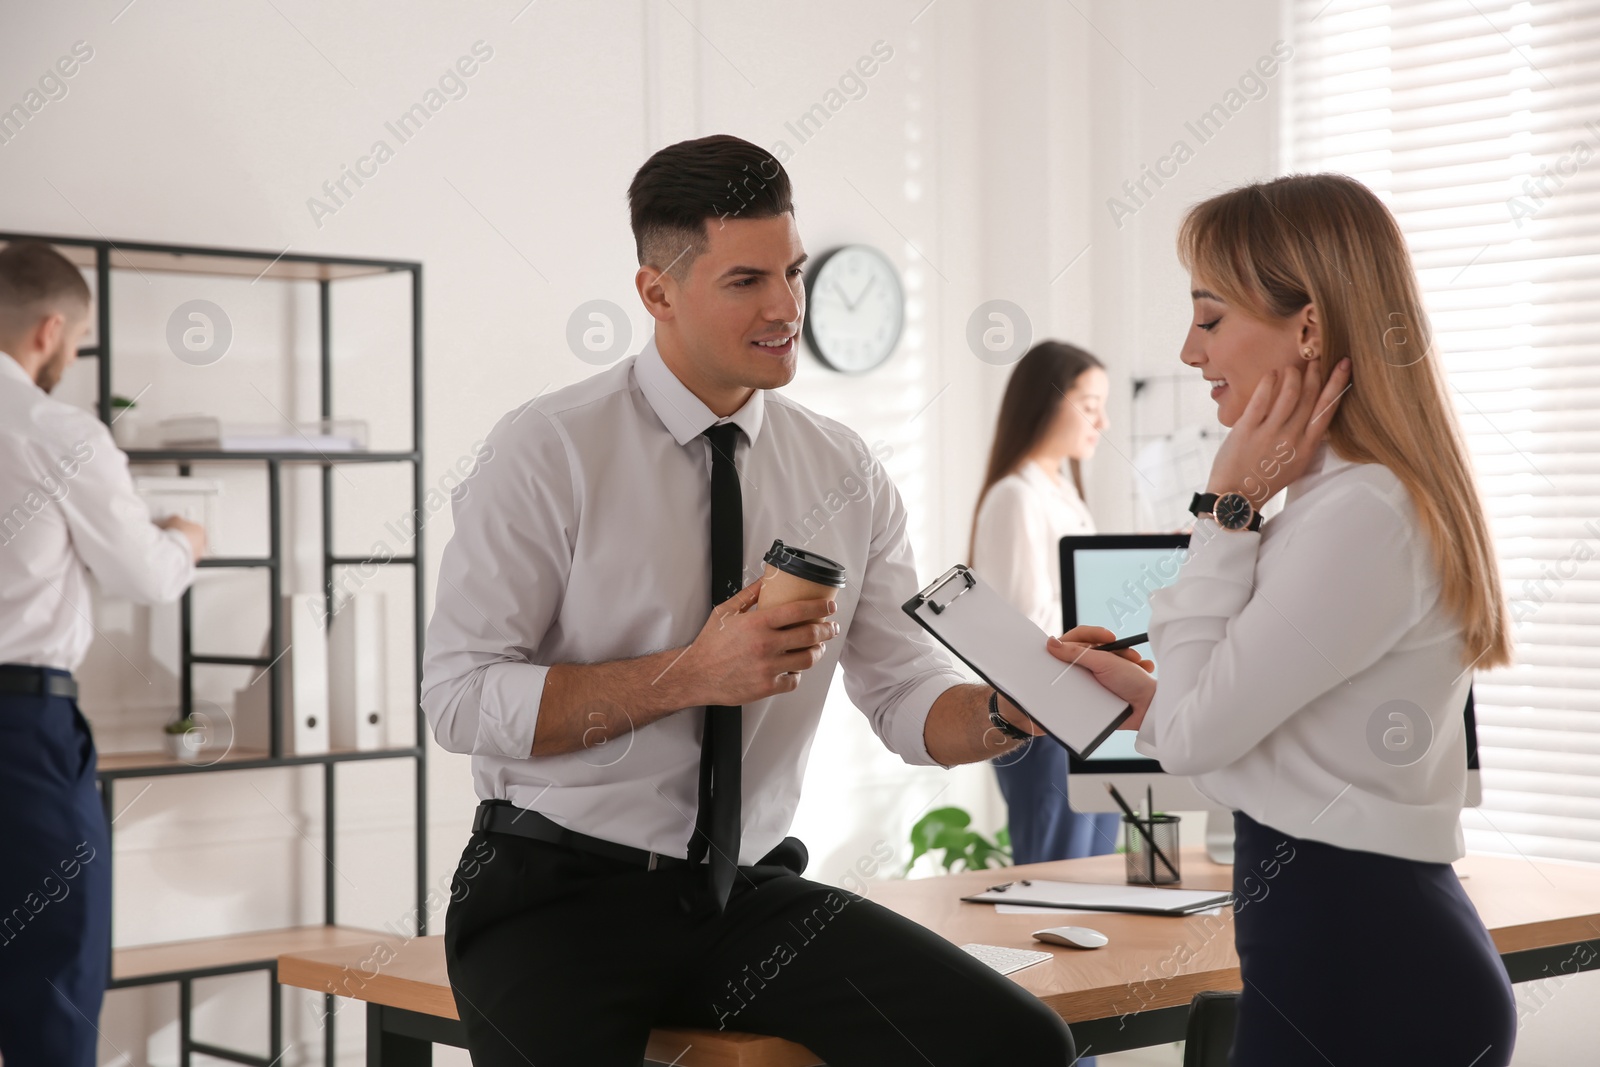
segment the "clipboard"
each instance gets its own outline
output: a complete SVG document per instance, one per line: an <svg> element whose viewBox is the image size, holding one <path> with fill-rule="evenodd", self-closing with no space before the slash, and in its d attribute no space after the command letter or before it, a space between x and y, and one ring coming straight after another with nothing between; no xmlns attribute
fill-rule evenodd
<svg viewBox="0 0 1600 1067"><path fill-rule="evenodd" d="M1132 707L1102 687L1089 670L1058 661L1046 648L1047 634L964 565L957 564L903 605L905 612L1057 741L1080 757L1088 757L1132 712Z"/></svg>
<svg viewBox="0 0 1600 1067"><path fill-rule="evenodd" d="M1031 880L993 886L980 893L960 898L966 902L1028 905L1078 910L1107 911L1180 916L1192 914L1228 904L1233 899L1230 891L1190 890L1093 883L1078 883Z"/></svg>

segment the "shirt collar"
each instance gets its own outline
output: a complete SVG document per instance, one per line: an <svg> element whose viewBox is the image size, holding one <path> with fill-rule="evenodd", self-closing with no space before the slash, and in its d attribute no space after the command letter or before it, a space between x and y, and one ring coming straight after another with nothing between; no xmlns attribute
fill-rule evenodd
<svg viewBox="0 0 1600 1067"><path fill-rule="evenodd" d="M1061 478L1059 482L1051 477L1039 464L1030 459L1025 459L1020 466L1019 471L1024 480L1038 488L1060 496L1069 496L1076 497L1076 490L1064 467L1061 472Z"/></svg>
<svg viewBox="0 0 1600 1067"><path fill-rule="evenodd" d="M665 363L652 336L635 360L634 372L642 392L659 418L680 445L685 445L713 425L728 422L738 425L753 446L764 423L765 391L757 389L740 409L727 418L720 418L689 390Z"/></svg>
<svg viewBox="0 0 1600 1067"><path fill-rule="evenodd" d="M1285 500L1286 507L1313 489L1336 475L1341 471L1353 465L1352 461L1340 457L1332 449L1325 439L1318 446L1308 467L1296 481L1289 486Z"/></svg>
<svg viewBox="0 0 1600 1067"><path fill-rule="evenodd" d="M0 349L0 377L9 377L32 386L37 389L38 385L17 360L8 353Z"/></svg>

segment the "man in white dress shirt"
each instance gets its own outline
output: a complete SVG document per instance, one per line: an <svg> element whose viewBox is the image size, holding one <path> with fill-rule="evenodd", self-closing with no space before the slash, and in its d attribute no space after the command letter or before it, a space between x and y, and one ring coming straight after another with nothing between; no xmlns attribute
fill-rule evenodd
<svg viewBox="0 0 1600 1067"><path fill-rule="evenodd" d="M910 764L946 766L992 758L1034 728L1002 701L1003 728L990 721L990 688L970 684L899 608L918 588L901 497L859 435L777 393L794 376L804 303L801 248L787 174L769 153L734 137L716 136L663 148L641 167L629 190L641 299L656 323L655 338L634 358L504 415L489 437L489 456L458 490L425 655L422 702L440 745L470 755L481 808L453 888L445 935L449 973L475 1065L638 1065L652 1026L678 1025L775 1034L804 1044L831 1064L1070 1064L1074 1048L1065 1024L1038 1000L943 939L865 899L803 878L805 847L787 835L834 666L842 663L846 690L888 748ZM760 606L761 561L773 539L853 477L869 487L803 547L844 564L849 579L833 599ZM737 559L717 559L730 529Z"/></svg>
<svg viewBox="0 0 1600 1067"><path fill-rule="evenodd" d="M203 546L203 528L175 517L155 525L133 488L126 461L105 426L90 413L48 396L74 358L89 325L90 292L78 270L47 245L22 241L0 250L0 910L0 1055L8 1067L93 1067L110 944L110 877L107 827L96 788L96 756L90 728L76 706L75 671L94 637L88 579L91 574L108 594L146 603L175 600L189 584Z"/></svg>

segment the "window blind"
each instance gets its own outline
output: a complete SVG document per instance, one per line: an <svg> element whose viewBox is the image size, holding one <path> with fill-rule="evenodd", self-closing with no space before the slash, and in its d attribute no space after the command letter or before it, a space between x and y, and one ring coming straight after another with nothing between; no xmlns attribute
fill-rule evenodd
<svg viewBox="0 0 1600 1067"><path fill-rule="evenodd" d="M1484 803L1462 817L1469 849L1600 862L1600 353L1595 331L1600 319L1600 0L1395 0L1290 0L1294 55L1284 118L1286 159L1290 171L1340 171L1362 180L1386 201L1407 235L1493 527L1518 647L1514 666L1477 674L1476 691Z"/></svg>

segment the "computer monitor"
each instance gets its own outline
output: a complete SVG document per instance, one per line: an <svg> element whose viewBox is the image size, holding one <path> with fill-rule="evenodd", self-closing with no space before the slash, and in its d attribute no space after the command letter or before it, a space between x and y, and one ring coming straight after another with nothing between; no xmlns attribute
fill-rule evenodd
<svg viewBox="0 0 1600 1067"><path fill-rule="evenodd" d="M1123 638L1149 630L1151 593L1176 581L1189 544L1189 534L1112 534L1063 537L1059 546L1064 631L1079 625L1101 625ZM1069 800L1074 810L1092 812L1119 810L1104 788L1109 781L1130 801L1144 797L1147 787L1161 811L1208 811L1207 848L1218 862L1231 862L1231 816L1197 790L1190 778L1165 774L1158 761L1136 752L1133 731L1118 731L1085 759L1068 751ZM1468 777L1466 802L1469 807L1481 803L1473 693L1469 687L1465 716Z"/></svg>

